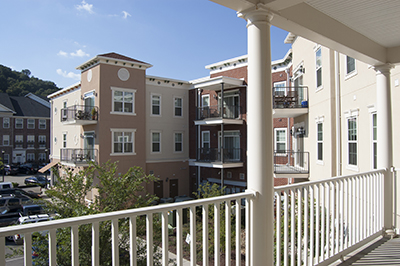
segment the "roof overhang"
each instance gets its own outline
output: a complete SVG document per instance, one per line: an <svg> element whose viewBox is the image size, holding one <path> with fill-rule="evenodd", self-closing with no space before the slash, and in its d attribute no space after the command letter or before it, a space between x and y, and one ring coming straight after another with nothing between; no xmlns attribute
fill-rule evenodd
<svg viewBox="0 0 400 266"><path fill-rule="evenodd" d="M243 81L244 80L235 78L227 77L221 76L223 77L218 77L199 80L197 81L193 81L193 87L197 89L203 89L207 90L218 91L222 89L222 83L224 86L224 90L234 88L241 87L245 86Z"/></svg>
<svg viewBox="0 0 400 266"><path fill-rule="evenodd" d="M400 64L400 29L397 25L400 25L400 3L396 1L385 1L367 0L355 0L351 1L343 0L332 1L316 0L209 0L241 13L245 13L252 9L265 9L273 13L271 24L294 34L315 42L329 48L357 59L371 65L377 65L387 63Z"/></svg>

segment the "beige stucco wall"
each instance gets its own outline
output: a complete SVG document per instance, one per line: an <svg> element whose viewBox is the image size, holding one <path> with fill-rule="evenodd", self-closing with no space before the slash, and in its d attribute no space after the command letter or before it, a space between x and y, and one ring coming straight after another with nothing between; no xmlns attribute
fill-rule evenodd
<svg viewBox="0 0 400 266"><path fill-rule="evenodd" d="M67 135L67 148L80 148L82 140L80 136L81 134L81 126L77 125L63 125L61 121L61 110L65 101L67 102L67 107L75 105L80 104L81 98L80 100L81 91L80 87L60 95L51 99L51 110L52 114L51 129L51 141L50 139L51 154L52 158L56 159L60 159L60 150L63 146L63 134L66 133Z"/></svg>

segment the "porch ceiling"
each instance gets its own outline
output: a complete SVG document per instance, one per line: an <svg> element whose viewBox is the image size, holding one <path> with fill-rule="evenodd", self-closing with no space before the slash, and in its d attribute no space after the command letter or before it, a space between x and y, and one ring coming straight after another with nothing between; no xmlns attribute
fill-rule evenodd
<svg viewBox="0 0 400 266"><path fill-rule="evenodd" d="M351 0L280 0L209 0L240 12L252 8L258 3L258 7L263 7L270 10L274 15L271 23L280 28L345 54L372 65L377 65L385 63L391 63L396 64L400 63L400 2L391 0Z"/></svg>

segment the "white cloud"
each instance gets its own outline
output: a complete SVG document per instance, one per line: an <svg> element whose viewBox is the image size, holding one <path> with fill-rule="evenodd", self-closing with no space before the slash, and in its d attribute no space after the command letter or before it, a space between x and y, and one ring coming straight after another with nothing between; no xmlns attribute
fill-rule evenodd
<svg viewBox="0 0 400 266"><path fill-rule="evenodd" d="M58 74L66 78L70 78L76 80L80 80L81 76L80 74L76 74L72 72L67 73L67 72L60 69L58 69L56 70L57 74Z"/></svg>
<svg viewBox="0 0 400 266"><path fill-rule="evenodd" d="M128 19L126 18L131 16L128 12L124 11L122 11L123 15L123 18L126 19Z"/></svg>
<svg viewBox="0 0 400 266"><path fill-rule="evenodd" d="M93 8L93 4L89 4L84 0L83 0L81 5L77 5L75 6L77 10L81 11L82 10L89 12L89 14L93 14L94 13Z"/></svg>
<svg viewBox="0 0 400 266"><path fill-rule="evenodd" d="M60 50L58 54L57 55L65 57L69 56L68 55L68 53L61 50Z"/></svg>
<svg viewBox="0 0 400 266"><path fill-rule="evenodd" d="M84 51L80 49L78 50L74 53L75 52L70 53L71 56L76 57L89 57L90 55L84 52Z"/></svg>

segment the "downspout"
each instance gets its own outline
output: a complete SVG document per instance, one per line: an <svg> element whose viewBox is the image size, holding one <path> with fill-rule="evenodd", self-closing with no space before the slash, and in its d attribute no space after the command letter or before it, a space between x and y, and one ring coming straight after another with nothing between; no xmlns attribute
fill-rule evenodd
<svg viewBox="0 0 400 266"><path fill-rule="evenodd" d="M221 189L223 188L224 184L224 173L223 169L224 161L224 121L223 123L224 115L224 83L221 83L221 121L222 119L221 128L221 150L220 148L221 154L221 160L222 164L221 173Z"/></svg>
<svg viewBox="0 0 400 266"><path fill-rule="evenodd" d="M290 131L290 117L288 117L287 120L287 133L288 147L288 151L289 151L287 156L288 164L291 165L292 147L292 141ZM290 67L288 66L285 71L287 76L286 81L286 87L289 92L291 90L290 77ZM292 178L288 178L288 184L294 183Z"/></svg>
<svg viewBox="0 0 400 266"><path fill-rule="evenodd" d="M196 160L199 160L200 158L201 137L201 130L200 125L197 125L197 143L196 156ZM197 97L196 112L196 119L197 121L200 117L199 114L201 99L201 89L197 89L197 93L198 97ZM200 190L199 192L201 176L201 168L199 165L197 168L197 190L200 197Z"/></svg>
<svg viewBox="0 0 400 266"><path fill-rule="evenodd" d="M340 99L340 79L339 54L336 50L334 53L335 69L335 84L336 112L336 120L335 118L336 124L336 176L340 176L341 174L341 116L341 112L340 108L341 104Z"/></svg>

